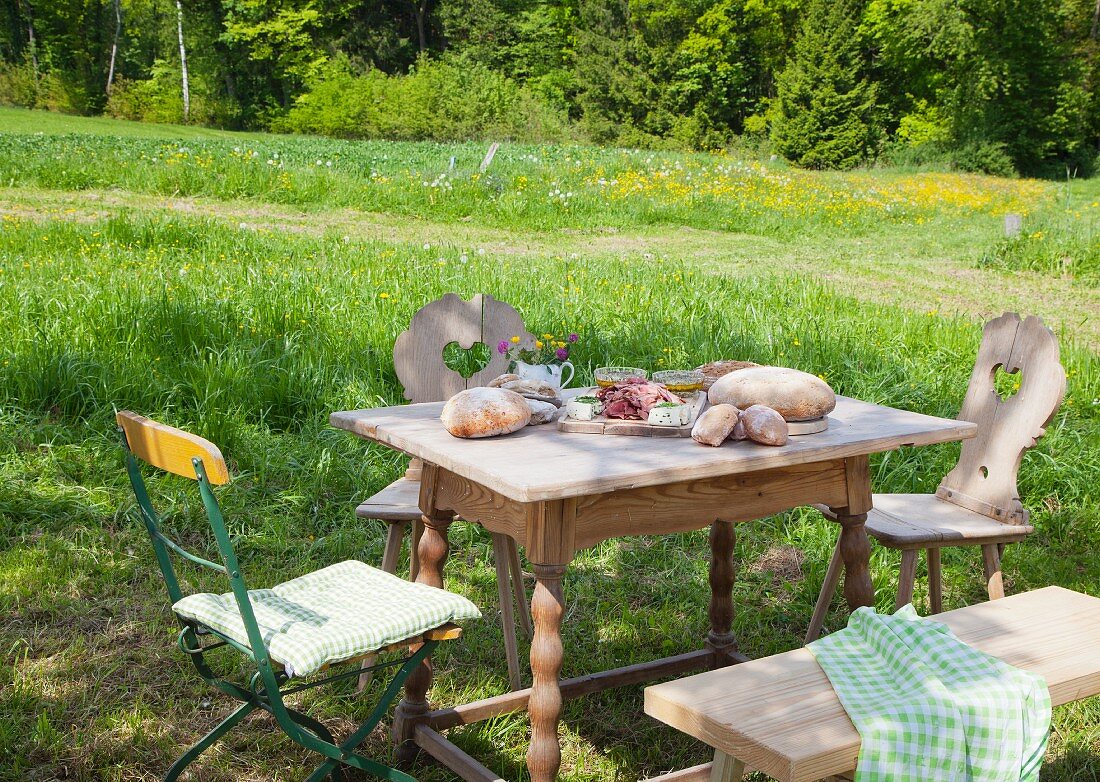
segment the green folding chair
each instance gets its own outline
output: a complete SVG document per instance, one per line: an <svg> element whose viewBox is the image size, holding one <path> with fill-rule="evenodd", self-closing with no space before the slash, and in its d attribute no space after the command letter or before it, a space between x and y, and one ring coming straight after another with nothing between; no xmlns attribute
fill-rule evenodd
<svg viewBox="0 0 1100 782"><path fill-rule="evenodd" d="M444 590L407 581L352 559L266 589L248 590L212 487L229 482L228 468L218 448L206 440L126 411L117 414L129 477L180 627L178 645L205 681L242 704L186 752L169 769L164 780L172 782L211 745L257 708L270 713L289 738L325 758L307 780L342 779L345 765L393 782L416 782L413 777L355 752L384 716L406 679L441 641L460 637L461 629L452 622L481 617L478 608L467 599ZM138 459L158 468L196 481L223 564L218 564L187 551L163 533L139 468ZM284 696L384 668L397 668L368 719L339 744L322 723L285 705ZM232 590L226 594L200 593L183 596L170 555L227 575ZM255 670L244 683L220 679L209 666L204 655L225 646L244 654ZM384 652L408 647L409 654L365 669L356 664L340 674L302 681L337 664L354 663ZM204 646L199 639L204 637L212 640Z"/></svg>

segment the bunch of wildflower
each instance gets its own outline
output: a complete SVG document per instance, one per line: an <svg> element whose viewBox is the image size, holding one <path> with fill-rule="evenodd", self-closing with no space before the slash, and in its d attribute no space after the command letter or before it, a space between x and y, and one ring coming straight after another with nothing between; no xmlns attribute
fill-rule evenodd
<svg viewBox="0 0 1100 782"><path fill-rule="evenodd" d="M533 343L526 341L519 335L515 335L507 340L501 340L497 346L497 352L508 358L510 362L519 361L530 364L543 364L561 362L569 358L571 346L579 341L578 333L572 333L559 337L549 333L543 333L540 338L536 338Z"/></svg>

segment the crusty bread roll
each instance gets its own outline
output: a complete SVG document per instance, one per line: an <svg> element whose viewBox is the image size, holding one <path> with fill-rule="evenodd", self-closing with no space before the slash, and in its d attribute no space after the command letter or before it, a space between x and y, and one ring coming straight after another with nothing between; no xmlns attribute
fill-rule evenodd
<svg viewBox="0 0 1100 782"><path fill-rule="evenodd" d="M505 383L521 379L518 374L510 373L505 373L488 382L488 387L502 387Z"/></svg>
<svg viewBox="0 0 1100 782"><path fill-rule="evenodd" d="M836 397L829 385L815 375L789 368L760 366L741 369L718 378L708 391L708 399L712 405L725 403L744 409L757 404L769 407L776 411L787 421L800 421L817 419L832 411L836 404Z"/></svg>
<svg viewBox="0 0 1100 782"><path fill-rule="evenodd" d="M531 411L531 417L527 425L535 425L549 423L555 420L559 411L558 407L551 403L534 399L526 398L526 402Z"/></svg>
<svg viewBox="0 0 1100 782"><path fill-rule="evenodd" d="M532 379L518 379L505 382L499 387L514 391L527 398L550 403L557 407L561 407L562 403L559 389L548 382Z"/></svg>
<svg viewBox="0 0 1100 782"><path fill-rule="evenodd" d="M753 405L741 412L740 423L748 439L761 444L776 446L782 446L786 444L789 436L787 423L779 413L773 409L762 405Z"/></svg>
<svg viewBox="0 0 1100 782"><path fill-rule="evenodd" d="M736 407L726 404L719 404L711 407L701 414L694 425L691 434L692 438L699 443L716 447L721 445L729 436L738 422L740 414Z"/></svg>
<svg viewBox="0 0 1100 782"><path fill-rule="evenodd" d="M511 433L526 426L532 414L526 399L519 394L509 390L499 388L477 387L459 392L449 399L442 410L441 419L448 432L454 436L464 438L482 438Z"/></svg>

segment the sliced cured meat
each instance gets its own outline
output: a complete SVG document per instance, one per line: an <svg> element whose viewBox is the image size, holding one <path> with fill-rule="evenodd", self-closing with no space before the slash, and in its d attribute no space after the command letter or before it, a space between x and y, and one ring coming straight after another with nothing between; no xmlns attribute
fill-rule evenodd
<svg viewBox="0 0 1100 782"><path fill-rule="evenodd" d="M663 402L673 402L681 405L684 401L678 396L668 391L663 385L635 377L626 379L613 385L599 390L595 394L603 404L603 413L607 418L647 420L650 409Z"/></svg>

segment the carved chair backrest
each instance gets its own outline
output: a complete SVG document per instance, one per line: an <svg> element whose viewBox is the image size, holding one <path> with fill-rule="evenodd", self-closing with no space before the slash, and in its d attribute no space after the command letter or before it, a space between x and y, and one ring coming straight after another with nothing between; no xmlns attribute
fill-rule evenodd
<svg viewBox="0 0 1100 782"><path fill-rule="evenodd" d="M937 491L939 498L1006 523L1025 524L1029 516L1018 498L1017 477L1023 454L1045 433L1045 427L1053 418L1064 397L1066 386L1066 374L1060 362L1058 344L1053 334L1038 317L1030 316L1023 320L1015 313L1007 313L986 324L977 358L959 418L978 425L977 436L963 442L961 456L955 467L942 481ZM1020 373L1019 390L1003 400L994 387L998 368L1010 374Z"/></svg>
<svg viewBox="0 0 1100 782"><path fill-rule="evenodd" d="M439 299L426 305L413 316L408 329L400 334L394 345L394 364L396 373L404 388L404 397L415 403L444 401L461 390L484 385L507 370L508 360L496 350L497 343L518 335L525 344L534 340L528 333L522 318L513 307L486 294L477 294L468 301L451 292ZM488 347L489 361L484 368L467 378L444 363L443 352L453 342L463 350L469 350L478 342Z"/></svg>

